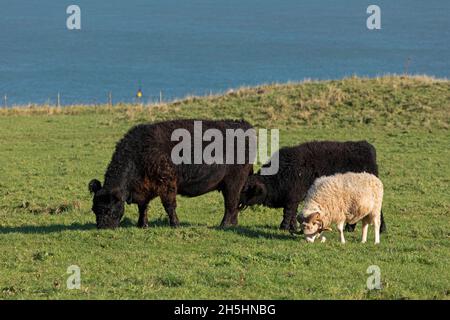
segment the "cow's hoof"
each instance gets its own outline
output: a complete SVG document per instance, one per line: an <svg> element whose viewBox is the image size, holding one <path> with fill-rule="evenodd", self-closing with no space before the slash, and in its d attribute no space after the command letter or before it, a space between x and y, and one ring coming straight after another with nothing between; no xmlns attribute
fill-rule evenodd
<svg viewBox="0 0 450 320"><path fill-rule="evenodd" d="M297 224L295 223L288 223L282 222L280 226L280 230L285 230L291 232L296 232L297 230Z"/></svg>
<svg viewBox="0 0 450 320"><path fill-rule="evenodd" d="M290 229L289 231L291 235L296 236L302 235L303 234L303 230L299 229L301 230L294 230Z"/></svg>
<svg viewBox="0 0 450 320"><path fill-rule="evenodd" d="M233 224L229 222L223 223L225 222L222 222L219 227L223 229L229 228L234 226L233 225Z"/></svg>
<svg viewBox="0 0 450 320"><path fill-rule="evenodd" d="M385 224L382 224L380 227L380 233L387 233L387 229Z"/></svg>
<svg viewBox="0 0 450 320"><path fill-rule="evenodd" d="M146 229L148 228L148 223L138 223L137 227L139 228Z"/></svg>
<svg viewBox="0 0 450 320"><path fill-rule="evenodd" d="M291 228L289 223L282 222L279 228L281 230L290 230Z"/></svg>
<svg viewBox="0 0 450 320"><path fill-rule="evenodd" d="M225 228L234 227L238 225L238 220L235 218L231 218L233 219L227 219L222 221L220 225L220 228Z"/></svg>

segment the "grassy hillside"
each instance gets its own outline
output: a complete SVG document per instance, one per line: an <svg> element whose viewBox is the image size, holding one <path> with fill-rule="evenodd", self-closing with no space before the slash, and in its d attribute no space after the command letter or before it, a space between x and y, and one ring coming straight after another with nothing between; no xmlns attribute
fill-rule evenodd
<svg viewBox="0 0 450 320"><path fill-rule="evenodd" d="M169 104L146 106L130 105L58 108L47 106L19 108L0 111L0 299L30 298L145 298L154 299L175 298L314 299L319 298L360 299L413 299L417 298L450 299L450 197L450 82L423 77L384 77L376 79L351 78L339 81L316 82L243 88L218 96L189 98ZM389 231L378 246L373 245L373 230L369 231L369 244L360 245L360 226L354 234L347 234L347 244L341 246L336 232L330 233L326 244L311 244L277 229L282 217L281 211L257 206L241 214L239 227L223 230L217 228L223 214L223 198L217 191L194 199L178 197L178 215L183 226L175 230L170 228L159 199L150 205L150 229L142 230L133 226L137 223L137 208L128 205L121 229L113 231L96 231L87 182L93 178L102 178L117 140L134 124L158 120L190 117L213 118L244 118L260 128L279 128L281 145L292 145L315 139L351 140L366 139L377 147L380 174L385 186L384 212ZM381 268L382 290L368 291L366 287L367 267L377 265ZM81 290L66 289L67 269L71 264L81 267Z"/></svg>

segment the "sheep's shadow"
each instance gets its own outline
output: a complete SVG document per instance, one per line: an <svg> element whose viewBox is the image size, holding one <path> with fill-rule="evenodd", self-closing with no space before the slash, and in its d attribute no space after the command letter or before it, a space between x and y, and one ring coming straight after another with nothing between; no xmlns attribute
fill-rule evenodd
<svg viewBox="0 0 450 320"><path fill-rule="evenodd" d="M242 226L233 226L231 227L211 227L214 229L226 232L234 233L243 236L251 238L261 238L279 240L287 240L291 241L296 239L299 237L291 234L287 232L283 233L279 233L277 229L272 228L268 226L254 226L250 227Z"/></svg>

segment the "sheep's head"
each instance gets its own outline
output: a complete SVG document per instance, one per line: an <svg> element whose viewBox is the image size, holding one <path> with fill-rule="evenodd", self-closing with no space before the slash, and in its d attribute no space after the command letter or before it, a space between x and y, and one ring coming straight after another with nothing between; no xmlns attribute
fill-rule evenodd
<svg viewBox="0 0 450 320"><path fill-rule="evenodd" d="M109 191L102 187L100 182L94 178L89 184L89 191L94 194L92 210L96 216L96 224L98 229L113 229L119 226L119 224L124 214L124 201L121 196L119 192L115 190Z"/></svg>
<svg viewBox="0 0 450 320"><path fill-rule="evenodd" d="M331 228L325 227L322 219L319 212L315 212L306 217L305 219L303 216L299 216L299 221L301 224L301 228L304 234L307 241L308 242L314 242L316 238L317 238L325 231L331 231Z"/></svg>

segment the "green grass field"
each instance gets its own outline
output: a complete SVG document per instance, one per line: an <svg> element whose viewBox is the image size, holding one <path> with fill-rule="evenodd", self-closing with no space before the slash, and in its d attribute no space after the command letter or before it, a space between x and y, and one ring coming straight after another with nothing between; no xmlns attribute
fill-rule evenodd
<svg viewBox="0 0 450 320"><path fill-rule="evenodd" d="M406 299L450 299L450 82L423 77L384 77L376 79L351 78L339 81L316 82L243 88L222 95L200 98L192 97L166 105L144 106L127 105L92 107L77 106L64 108L45 106L0 111L0 299L99 299L114 298L129 299ZM373 245L373 229L369 230L369 243L360 245L360 225L354 234L347 234L347 244L340 245L336 231L329 234L327 243L309 243L277 229L282 217L281 210L258 207L250 208L241 214L239 227L224 230L217 228L223 215L222 195L216 192L196 198L178 198L178 215L183 227L171 229L159 200L152 201L149 218L151 226L145 230L136 228L138 208L128 205L121 229L96 231L87 184L92 178L102 178L117 141L133 124L158 120L190 117L213 118L244 118L259 128L279 128L281 145L292 145L315 139L350 140L366 139L377 147L380 176L385 185L384 212L388 229L379 246ZM367 268L375 264L381 268L382 289L370 291L366 288ZM81 290L66 289L67 267L77 264L81 270Z"/></svg>

